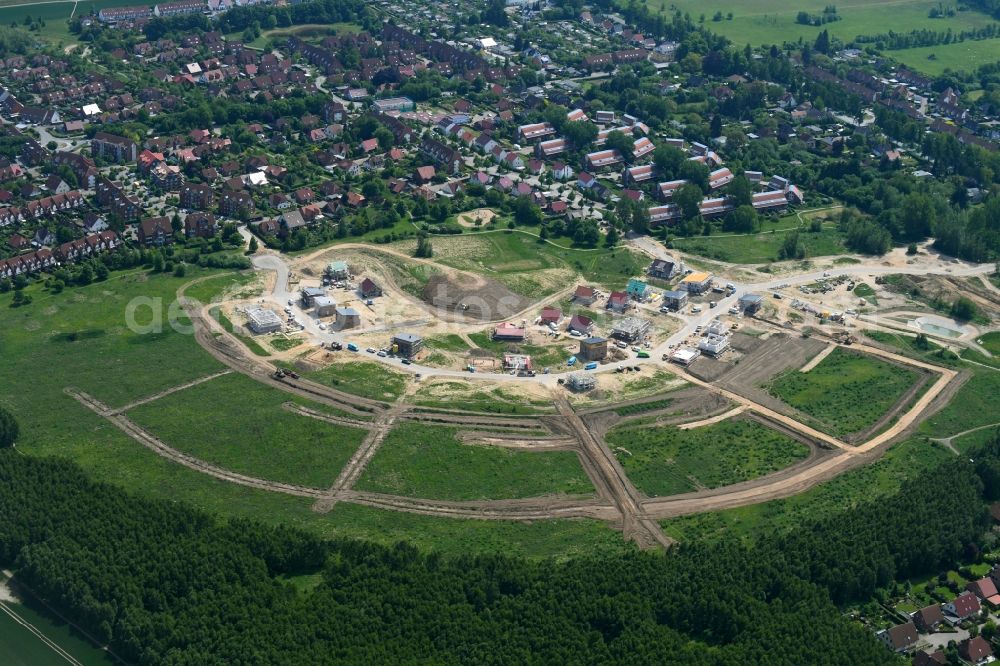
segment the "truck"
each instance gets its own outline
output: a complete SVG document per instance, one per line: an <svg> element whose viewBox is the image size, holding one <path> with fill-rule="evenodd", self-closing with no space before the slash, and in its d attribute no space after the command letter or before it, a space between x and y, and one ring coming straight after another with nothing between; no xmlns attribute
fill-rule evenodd
<svg viewBox="0 0 1000 666"><path fill-rule="evenodd" d="M588 363L584 366L585 371L586 370L593 370L597 368L598 367L598 363L593 361Z"/></svg>
<svg viewBox="0 0 1000 666"><path fill-rule="evenodd" d="M356 344L351 342L347 344L347 349L350 351L354 352L358 352L359 348Z"/></svg>

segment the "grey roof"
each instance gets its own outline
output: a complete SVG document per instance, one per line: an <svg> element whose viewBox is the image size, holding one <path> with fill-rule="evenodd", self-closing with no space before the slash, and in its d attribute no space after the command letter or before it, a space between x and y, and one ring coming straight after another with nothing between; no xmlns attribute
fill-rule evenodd
<svg viewBox="0 0 1000 666"><path fill-rule="evenodd" d="M689 294L685 291L670 290L663 292L663 298L680 299L687 298Z"/></svg>
<svg viewBox="0 0 1000 666"><path fill-rule="evenodd" d="M335 306L336 304L335 299L325 296L321 296L315 298L313 302L316 307L322 307Z"/></svg>
<svg viewBox="0 0 1000 666"><path fill-rule="evenodd" d="M585 339L581 342L588 344L598 344L602 343L607 342L606 338L596 336L592 336Z"/></svg>
<svg viewBox="0 0 1000 666"><path fill-rule="evenodd" d="M761 302L764 298L758 294L745 294L739 298L739 302L757 303Z"/></svg>
<svg viewBox="0 0 1000 666"><path fill-rule="evenodd" d="M413 343L421 341L421 337L415 334L409 333L401 333L393 336L393 340L398 340Z"/></svg>
<svg viewBox="0 0 1000 666"><path fill-rule="evenodd" d="M326 295L326 290L321 288L313 287L306 287L301 290L301 293L307 296L312 297L320 297Z"/></svg>
<svg viewBox="0 0 1000 666"><path fill-rule="evenodd" d="M335 309L338 316L357 316L359 315L358 311L353 308L349 307L339 307Z"/></svg>

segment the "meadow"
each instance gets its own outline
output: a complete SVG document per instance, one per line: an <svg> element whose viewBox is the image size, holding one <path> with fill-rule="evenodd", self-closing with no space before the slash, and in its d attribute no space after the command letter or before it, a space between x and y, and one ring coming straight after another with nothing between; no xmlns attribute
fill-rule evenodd
<svg viewBox="0 0 1000 666"><path fill-rule="evenodd" d="M290 400L314 409L323 407L262 384L241 374L225 375L147 403L128 412L129 417L174 448L227 469L259 478L318 488L328 488L366 435L365 429L335 425L288 412L281 405Z"/></svg>
<svg viewBox="0 0 1000 666"><path fill-rule="evenodd" d="M622 426L607 433L606 440L637 489L652 497L673 495L705 488L715 488L748 480L782 469L807 456L809 451L807 446L759 423L748 419L731 419L710 425L685 431L675 427Z"/></svg>
<svg viewBox="0 0 1000 666"><path fill-rule="evenodd" d="M838 347L815 367L805 373L793 369L773 379L767 388L771 394L820 422L822 429L836 436L841 437L862 431L877 422L917 380L916 372L873 357L851 352Z"/></svg>
<svg viewBox="0 0 1000 666"><path fill-rule="evenodd" d="M562 451L534 452L463 444L456 439L456 429L415 423L404 423L394 427L383 442L355 486L359 490L443 500L476 500L521 498L545 495L592 495L594 490L575 453Z"/></svg>
<svg viewBox="0 0 1000 666"><path fill-rule="evenodd" d="M887 51L886 55L915 70L930 76L939 76L948 71L959 72L972 72L982 65L1000 61L1000 38L983 40L956 42L951 44Z"/></svg>
<svg viewBox="0 0 1000 666"><path fill-rule="evenodd" d="M954 32L982 27L993 21L988 15L969 9L957 12L952 18L929 19L930 9L940 6L936 0L871 0L850 4L831 3L824 0L805 0L791 4L777 0L756 0L752 2L735 2L731 0L652 0L648 3L654 8L663 7L669 12L676 8L691 15L696 21L704 14L706 28L729 38L738 45L779 44L801 40L810 43L814 42L819 32L825 29L832 35L848 42L858 36L893 31L898 33L916 30L932 30L943 32L950 29ZM835 4L841 20L828 23L820 27L798 24L795 17L801 10L816 15L822 13L824 6ZM722 12L724 20L716 22L711 19L718 10ZM733 13L733 20L724 19L729 12Z"/></svg>

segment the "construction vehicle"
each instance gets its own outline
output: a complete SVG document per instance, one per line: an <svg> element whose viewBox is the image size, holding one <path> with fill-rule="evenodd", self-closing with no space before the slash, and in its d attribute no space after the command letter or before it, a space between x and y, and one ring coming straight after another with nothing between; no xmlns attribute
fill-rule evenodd
<svg viewBox="0 0 1000 666"><path fill-rule="evenodd" d="M838 333L834 335L834 339L837 343L845 345L845 346L850 345L856 342L857 338L853 335L845 331Z"/></svg>

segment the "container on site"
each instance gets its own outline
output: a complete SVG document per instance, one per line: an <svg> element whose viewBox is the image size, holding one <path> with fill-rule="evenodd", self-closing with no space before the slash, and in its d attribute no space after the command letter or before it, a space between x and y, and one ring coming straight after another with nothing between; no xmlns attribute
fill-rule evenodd
<svg viewBox="0 0 1000 666"><path fill-rule="evenodd" d="M584 367L585 370L592 370L597 368L598 366L597 362L588 362Z"/></svg>
<svg viewBox="0 0 1000 666"><path fill-rule="evenodd" d="M359 347L354 343L348 343L346 348L350 351L355 352L359 351Z"/></svg>

